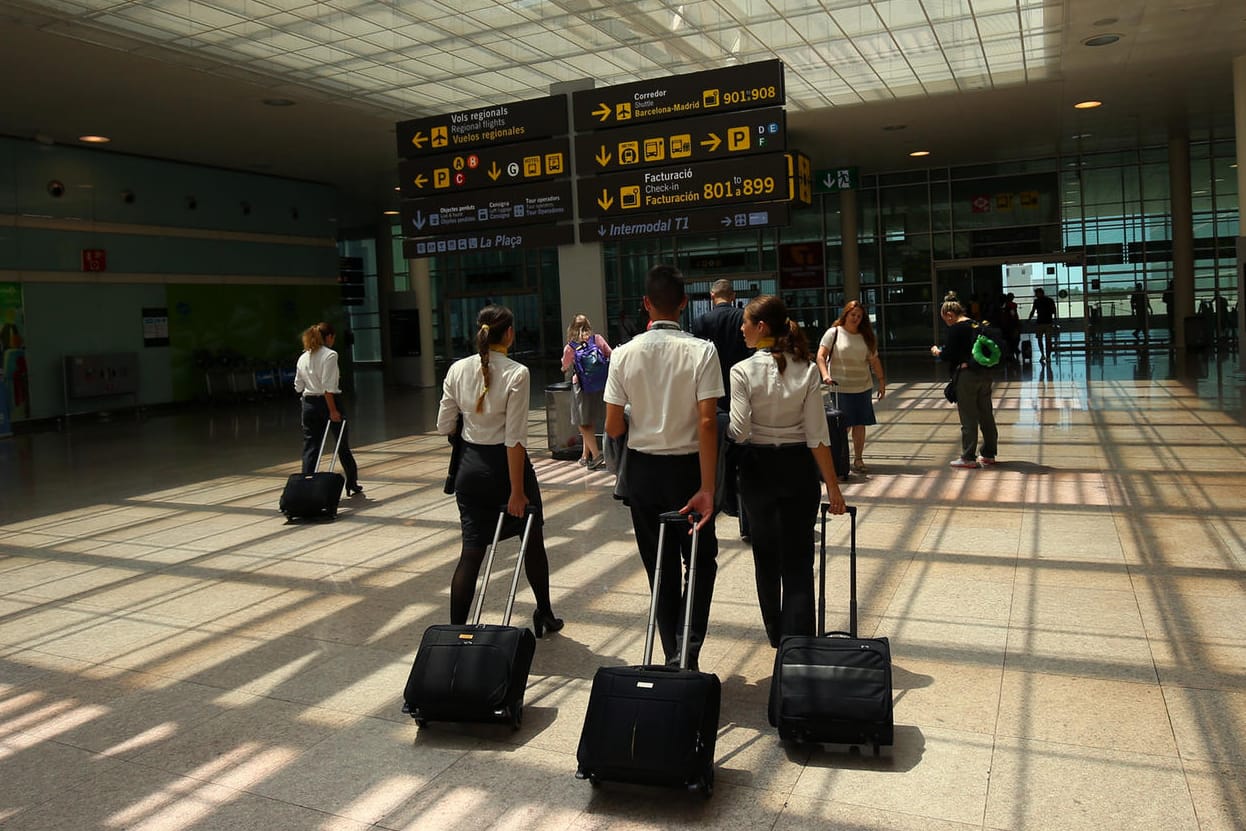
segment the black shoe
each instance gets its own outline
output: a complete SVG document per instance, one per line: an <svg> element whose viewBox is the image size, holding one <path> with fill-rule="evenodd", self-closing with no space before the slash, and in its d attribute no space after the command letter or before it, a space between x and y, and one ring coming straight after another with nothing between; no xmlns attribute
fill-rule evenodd
<svg viewBox="0 0 1246 831"><path fill-rule="evenodd" d="M346 484L345 489L346 495L349 497L358 494L362 494L364 490L360 484L357 482L352 484Z"/></svg>
<svg viewBox="0 0 1246 831"><path fill-rule="evenodd" d="M548 609L536 609L533 614L533 625L534 633L537 638L542 638L544 634L547 630L552 633L560 631L565 625L562 619L554 617L552 610Z"/></svg>

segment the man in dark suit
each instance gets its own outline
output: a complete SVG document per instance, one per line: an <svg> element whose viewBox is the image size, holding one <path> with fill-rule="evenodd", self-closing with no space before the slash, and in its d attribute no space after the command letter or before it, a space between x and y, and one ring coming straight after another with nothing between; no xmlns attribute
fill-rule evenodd
<svg viewBox="0 0 1246 831"><path fill-rule="evenodd" d="M730 280L720 279L711 286L710 293L712 308L692 323L691 332L698 337L712 341L718 353L722 373L725 395L718 400L718 411L730 412L730 395L729 378L731 366L748 357L752 351L746 346L741 329L743 321L743 310L735 305L735 293Z"/></svg>

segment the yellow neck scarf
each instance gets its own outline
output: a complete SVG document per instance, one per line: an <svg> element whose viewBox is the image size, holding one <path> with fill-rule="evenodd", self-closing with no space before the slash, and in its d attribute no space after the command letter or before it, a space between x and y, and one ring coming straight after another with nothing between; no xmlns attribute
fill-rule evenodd
<svg viewBox="0 0 1246 831"><path fill-rule="evenodd" d="M775 343L775 338L771 337L758 338L756 346L757 349L769 349L773 347Z"/></svg>
<svg viewBox="0 0 1246 831"><path fill-rule="evenodd" d="M503 355L507 355L508 349L505 345L499 344L489 344L489 350L493 352L501 353Z"/></svg>

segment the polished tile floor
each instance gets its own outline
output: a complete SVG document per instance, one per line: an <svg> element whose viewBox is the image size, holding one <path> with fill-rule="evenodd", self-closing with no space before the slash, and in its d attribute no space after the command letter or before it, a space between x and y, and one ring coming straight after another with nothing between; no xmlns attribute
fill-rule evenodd
<svg viewBox="0 0 1246 831"><path fill-rule="evenodd" d="M0 826L9 831L40 829L604 829L657 828L876 829L1246 829L1246 435L1236 358L1173 364L1167 354L1071 355L997 385L1002 465L989 471L952 471L958 427L928 360L889 361L892 385L866 449L871 472L844 487L859 509L861 630L893 639L897 744L884 758L780 745L765 718L771 655L756 612L750 552L722 517L720 574L702 666L724 681L716 792L709 801L685 792L589 785L573 778L576 746L594 668L640 660L647 593L625 510L610 497L611 476L548 457L541 394L533 395L531 447L545 497L555 606L568 625L538 644L522 728L438 725L420 731L400 710L400 693L423 628L445 618L458 537L455 507L441 491L448 445L430 432L437 392L388 390L362 377L353 431L367 496L349 499L334 524L286 525L275 509L285 475L295 470L299 443L296 407L290 400L96 421L0 440ZM846 521L832 523L831 625L846 624ZM488 607L499 615L508 575L495 574ZM525 587L516 606L522 620L534 605Z"/></svg>

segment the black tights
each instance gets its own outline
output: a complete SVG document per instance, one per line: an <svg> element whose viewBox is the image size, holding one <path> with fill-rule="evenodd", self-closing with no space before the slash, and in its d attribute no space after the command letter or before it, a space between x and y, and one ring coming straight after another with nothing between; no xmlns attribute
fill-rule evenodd
<svg viewBox="0 0 1246 831"><path fill-rule="evenodd" d="M467 622L480 569L487 551L487 547L471 547L464 545L451 583L451 625L463 625ZM549 589L549 565L541 526L534 522L524 563L526 575L535 597L538 610L552 613ZM495 568L498 563L495 554Z"/></svg>

